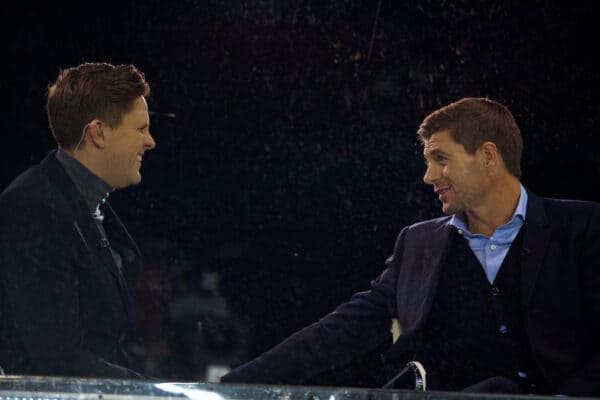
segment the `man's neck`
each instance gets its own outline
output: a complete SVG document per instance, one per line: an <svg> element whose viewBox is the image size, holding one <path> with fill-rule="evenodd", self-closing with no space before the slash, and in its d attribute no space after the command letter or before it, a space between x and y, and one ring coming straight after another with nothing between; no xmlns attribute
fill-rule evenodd
<svg viewBox="0 0 600 400"><path fill-rule="evenodd" d="M63 167L83 197L90 211L94 213L100 203L114 189L92 172L89 168L70 153L60 148L56 154L57 159Z"/></svg>
<svg viewBox="0 0 600 400"><path fill-rule="evenodd" d="M84 148L77 151L68 150L63 148L60 149L65 152L84 166L96 176L105 182L109 182L106 178L103 173L103 169L101 167L102 163L98 162L98 158L91 155L87 153Z"/></svg>
<svg viewBox="0 0 600 400"><path fill-rule="evenodd" d="M511 176L506 179L506 182L499 183L495 186L495 190L490 191L480 206L466 211L465 214L468 226L470 232L490 236L494 233L496 229L510 221L515 211L519 201L521 190L520 181L516 178Z"/></svg>

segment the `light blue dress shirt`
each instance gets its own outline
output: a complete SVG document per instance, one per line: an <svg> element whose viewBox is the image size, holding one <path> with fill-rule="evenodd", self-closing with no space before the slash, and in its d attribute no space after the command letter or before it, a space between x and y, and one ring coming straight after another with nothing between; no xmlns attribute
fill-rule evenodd
<svg viewBox="0 0 600 400"><path fill-rule="evenodd" d="M508 252L511 245L525 221L527 204L527 193L524 187L520 184L520 197L515 211L510 221L503 225L497 228L490 238L482 234L472 234L468 229L464 221L456 214L451 217L450 224L457 228L459 234L463 235L468 241L470 247L476 256L483 268L490 283L493 283L501 266L504 259Z"/></svg>

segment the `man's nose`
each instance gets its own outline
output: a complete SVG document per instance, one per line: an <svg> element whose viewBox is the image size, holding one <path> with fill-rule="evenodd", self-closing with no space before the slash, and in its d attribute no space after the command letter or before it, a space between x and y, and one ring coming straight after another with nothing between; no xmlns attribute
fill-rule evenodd
<svg viewBox="0 0 600 400"><path fill-rule="evenodd" d="M156 147L156 143L149 131L145 136L146 136L144 144L145 148L148 150L154 149Z"/></svg>
<svg viewBox="0 0 600 400"><path fill-rule="evenodd" d="M439 168L438 168L433 165L429 163L427 166L427 168L423 177L423 180L425 184L432 185L439 179Z"/></svg>

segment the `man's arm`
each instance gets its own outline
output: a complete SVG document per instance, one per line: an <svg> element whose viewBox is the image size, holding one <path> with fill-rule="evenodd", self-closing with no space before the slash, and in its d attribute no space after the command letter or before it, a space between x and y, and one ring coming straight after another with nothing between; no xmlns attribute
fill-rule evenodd
<svg viewBox="0 0 600 400"><path fill-rule="evenodd" d="M354 358L369 351L390 338L391 319L396 316L395 305L395 289L398 269L388 265L387 269L375 280L371 284L370 290L356 294L346 303L341 305L317 322L297 332L272 349L246 364L239 367L223 377L221 382L271 383L284 384L300 384L321 372L328 369L346 364ZM400 253L404 234L404 230L398 238L394 254Z"/></svg>
<svg viewBox="0 0 600 400"><path fill-rule="evenodd" d="M600 336L600 204L590 204L592 207L583 236L580 259L581 273L580 281L583 288L583 297L588 330L587 334L588 352L588 357L583 365L570 377L561 384L557 390L558 394L586 396L600 395L600 345L597 340Z"/></svg>

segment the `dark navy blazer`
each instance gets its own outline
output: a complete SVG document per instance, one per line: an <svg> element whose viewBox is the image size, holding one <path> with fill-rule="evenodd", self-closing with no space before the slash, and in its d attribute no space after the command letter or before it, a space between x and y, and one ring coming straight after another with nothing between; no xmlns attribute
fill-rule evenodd
<svg viewBox="0 0 600 400"><path fill-rule="evenodd" d="M127 362L123 346L131 326L131 301L127 283L141 266L141 256L138 248L110 206L106 204L104 208L104 226L110 236L110 242L103 240L82 196L57 160L53 151L39 164L26 171L14 180L0 196L0 362L7 374L24 374L140 378L138 374L124 366ZM122 274L118 268L108 246L109 242L123 258Z"/></svg>

